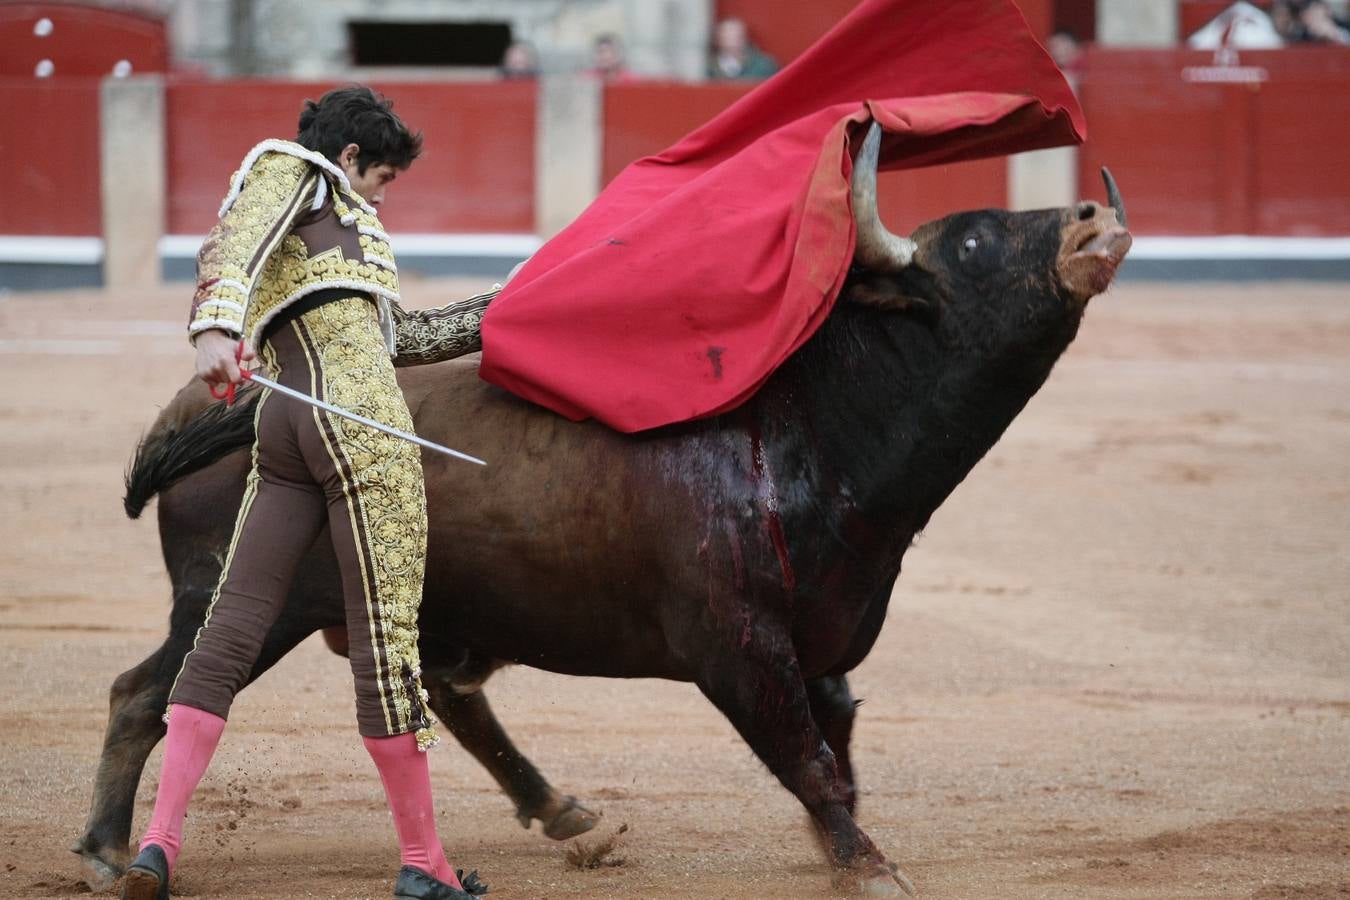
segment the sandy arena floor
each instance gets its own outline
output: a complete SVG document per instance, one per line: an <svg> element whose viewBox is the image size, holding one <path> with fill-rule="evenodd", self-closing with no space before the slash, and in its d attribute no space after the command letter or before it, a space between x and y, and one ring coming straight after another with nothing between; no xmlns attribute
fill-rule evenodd
<svg viewBox="0 0 1350 900"><path fill-rule="evenodd" d="M1093 302L1082 333L1039 396L936 517L908 560L882 641L852 679L863 705L855 735L863 828L914 877L922 898L1350 898L1350 290L1340 285L1184 286L1126 285ZM0 894L22 898L84 895L80 861L65 849L82 832L113 679L162 641L169 601L152 511L135 523L121 514L122 472L140 433L190 372L183 286L144 293L87 292L0 297L0 678ZM520 828L494 782L455 745L432 758L443 836L453 860L478 868L500 898L788 898L830 896L828 873L805 827L804 814L691 685L570 679L518 667L498 675L487 690L506 728L556 786L604 813L598 837L625 825L616 866L578 872L566 866L563 846ZM375 772L355 735L347 665L314 637L242 696L192 812L176 890L187 897L267 897L280 876L298 897L388 897L398 854ZM409 284L410 301L421 306L480 287L479 282ZM155 752L140 790L134 834L143 829L159 765Z"/></svg>

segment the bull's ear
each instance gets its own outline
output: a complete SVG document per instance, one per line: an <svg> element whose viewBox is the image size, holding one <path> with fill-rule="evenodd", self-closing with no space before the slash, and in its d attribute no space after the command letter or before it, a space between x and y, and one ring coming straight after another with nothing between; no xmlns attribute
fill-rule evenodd
<svg viewBox="0 0 1350 900"><path fill-rule="evenodd" d="M841 293L841 300L894 312L916 311L931 312L935 305L917 290L912 278L897 277L893 275L876 273L863 273L850 279Z"/></svg>

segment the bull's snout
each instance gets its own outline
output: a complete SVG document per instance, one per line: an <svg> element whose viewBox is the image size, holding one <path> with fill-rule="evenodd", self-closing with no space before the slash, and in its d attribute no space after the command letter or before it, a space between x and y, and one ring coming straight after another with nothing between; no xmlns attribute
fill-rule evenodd
<svg viewBox="0 0 1350 900"><path fill-rule="evenodd" d="M1117 210L1093 201L1083 201L1065 211L1062 242L1057 266L1062 284L1082 303L1107 288L1133 242L1128 230L1119 220Z"/></svg>

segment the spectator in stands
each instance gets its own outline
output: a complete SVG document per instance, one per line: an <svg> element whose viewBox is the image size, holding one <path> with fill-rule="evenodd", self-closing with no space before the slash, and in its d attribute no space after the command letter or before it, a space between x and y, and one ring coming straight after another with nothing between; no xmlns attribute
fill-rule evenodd
<svg viewBox="0 0 1350 900"><path fill-rule="evenodd" d="M1281 36L1270 15L1257 6L1244 0L1238 0L1190 36L1185 43L1193 49L1212 49L1217 51L1216 64L1232 63L1231 55L1238 49L1276 49L1284 46L1285 41Z"/></svg>
<svg viewBox="0 0 1350 900"><path fill-rule="evenodd" d="M526 41L514 41L505 49L499 69L499 73L502 78L507 80L530 79L537 77L539 73L537 53L533 45Z"/></svg>
<svg viewBox="0 0 1350 900"><path fill-rule="evenodd" d="M727 18L717 23L714 30L712 51L709 58L708 77L715 79L733 79L750 80L767 78L777 72L779 67L776 61L757 47L750 39L745 21L737 18Z"/></svg>
<svg viewBox="0 0 1350 900"><path fill-rule="evenodd" d="M1274 0L1270 8L1269 15L1273 25L1282 40L1287 44L1299 43L1306 40L1306 33L1300 20L1299 15L1300 10L1293 0Z"/></svg>
<svg viewBox="0 0 1350 900"><path fill-rule="evenodd" d="M635 80L635 76L627 69L622 43L617 35L609 33L599 35L594 41L592 56L592 66L586 73L606 83L621 83Z"/></svg>
<svg viewBox="0 0 1350 900"><path fill-rule="evenodd" d="M1334 17L1330 8L1324 0L1305 0L1299 14L1299 21L1306 35L1305 40L1312 42L1339 44L1343 45L1350 44L1350 29Z"/></svg>

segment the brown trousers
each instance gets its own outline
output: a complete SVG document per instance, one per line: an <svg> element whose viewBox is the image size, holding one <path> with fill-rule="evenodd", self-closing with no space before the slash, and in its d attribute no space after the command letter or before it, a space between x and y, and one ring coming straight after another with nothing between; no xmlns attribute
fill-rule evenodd
<svg viewBox="0 0 1350 900"><path fill-rule="evenodd" d="M253 464L218 587L171 691L170 700L226 717L234 696L246 683L266 635L278 616L300 561L328 524L342 579L359 732L376 738L417 730L420 747L436 741L418 676L417 612L422 590L427 524L421 460L417 446L265 389L257 404ZM363 297L349 297L324 304L275 329L263 345L262 358L272 378L282 384L408 432L413 425L381 334L374 305Z"/></svg>

